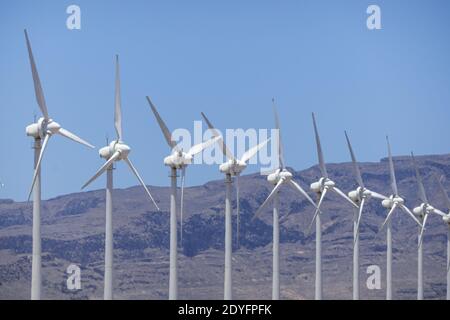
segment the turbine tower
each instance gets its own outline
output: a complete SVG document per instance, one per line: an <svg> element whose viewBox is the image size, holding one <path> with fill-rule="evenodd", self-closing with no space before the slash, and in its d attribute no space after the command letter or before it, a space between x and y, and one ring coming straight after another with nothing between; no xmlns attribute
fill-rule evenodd
<svg viewBox="0 0 450 320"><path fill-rule="evenodd" d="M380 229L380 232L386 225L387 249L387 266L386 283L387 281L386 290L386 300L392 300L392 239L391 222L391 218L396 209L399 208L413 218L416 223L421 227L422 226L418 219L414 215L404 204L405 202L403 198L399 195L398 190L395 174L394 166L391 151L391 149L388 136L386 137L388 150L389 164L390 178L390 182L393 193L389 198L382 200L382 206L389 210L388 214Z"/></svg>
<svg viewBox="0 0 450 320"><path fill-rule="evenodd" d="M317 194L318 200L317 208L312 221L307 231L311 230L315 220L316 226L316 264L315 287L315 300L321 300L323 291L322 282L322 266L321 259L322 255L321 250L321 213L320 208L328 191L333 191L339 196L347 201L356 208L358 207L347 195L337 188L335 182L330 179L327 172L318 131L314 113L312 113L313 124L314 128L319 163L319 167L321 172L321 177L318 181L311 184L310 189Z"/></svg>
<svg viewBox="0 0 450 320"><path fill-rule="evenodd" d="M31 300L40 300L41 296L41 233L40 229L41 197L41 164L45 150L48 144L50 138L54 135L59 135L94 149L93 146L69 131L63 128L49 116L39 76L33 55L28 35L26 30L24 30L29 57L34 85L36 99L43 116L38 119L35 123L31 124L26 127L26 135L34 138L34 172L30 191L28 197L28 201L33 193L33 216L32 239L32 267Z"/></svg>
<svg viewBox="0 0 450 320"><path fill-rule="evenodd" d="M359 300L359 245L360 223L365 204L370 198L374 198L382 200L386 199L387 197L376 192L372 191L365 187L362 177L361 172L351 145L347 132L345 132L347 143L351 157L355 176L358 186L356 190L353 190L348 193L349 198L359 206L359 210L355 208L353 218L354 233L353 254L353 300Z"/></svg>
<svg viewBox="0 0 450 320"><path fill-rule="evenodd" d="M172 139L171 133L159 114L155 106L147 95L147 100L156 119L167 143L171 149L171 154L164 158L164 164L169 167L171 171L170 175L171 181L170 210L170 239L169 294L169 300L176 300L178 297L177 272L177 215L176 211L177 170L181 170L181 204L180 209L181 217L181 231L182 228L184 184L186 167L192 163L194 156L213 144L221 138L219 136L193 146L185 153Z"/></svg>
<svg viewBox="0 0 450 320"><path fill-rule="evenodd" d="M248 150L242 155L241 159L236 159L230 149L226 145L222 137L203 112L201 114L214 136L219 138L219 145L222 152L228 159L228 161L220 165L219 170L225 174L226 193L225 202L225 263L224 286L224 300L232 300L232 223L231 200L231 189L232 177L235 177L236 187L236 199L237 221L237 244L239 247L239 230L240 226L239 197L239 176L246 167L249 160L258 153L259 150L267 144L270 139L268 139L253 147Z"/></svg>
<svg viewBox="0 0 450 320"><path fill-rule="evenodd" d="M280 296L279 269L279 191L282 185L287 184L289 185L303 196L317 209L316 205L303 188L293 180L293 174L286 169L284 162L279 120L274 100L272 100L276 128L278 131L278 146L279 168L267 176L268 182L274 185L274 187L269 195L257 211L252 219L253 221L260 215L262 211L269 202L273 200L273 270L272 293L272 300L279 300Z"/></svg>
<svg viewBox="0 0 450 320"><path fill-rule="evenodd" d="M446 278L447 282L446 295L446 299L450 301L450 199L442 183L444 179L444 176L442 176L438 179L437 179L439 187L444 196L445 202L448 212L444 217L443 215L443 220L447 225L447 257Z"/></svg>
<svg viewBox="0 0 450 320"><path fill-rule="evenodd" d="M413 153L411 152L412 161L416 176L417 183L418 187L418 192L419 198L422 203L417 207L413 208L413 212L419 219L423 226L419 229L418 246L418 284L417 299L422 301L424 297L423 292L423 240L425 227L430 213L433 213L439 215L443 218L446 217L446 214L430 205L425 190L422 178Z"/></svg>
<svg viewBox="0 0 450 320"><path fill-rule="evenodd" d="M82 186L82 190L106 171L107 172L106 195L105 199L106 203L105 246L105 260L104 283L104 300L113 300L113 226L112 217L113 205L112 201L113 185L113 175L114 163L123 160L128 166L145 190L150 199L158 210L159 209L155 201L137 170L132 163L128 156L132 149L123 142L121 105L120 82L119 64L118 55L116 57L115 101L115 108L114 121L116 133L116 139L106 146L99 150L100 157L105 159L106 161L94 175Z"/></svg>

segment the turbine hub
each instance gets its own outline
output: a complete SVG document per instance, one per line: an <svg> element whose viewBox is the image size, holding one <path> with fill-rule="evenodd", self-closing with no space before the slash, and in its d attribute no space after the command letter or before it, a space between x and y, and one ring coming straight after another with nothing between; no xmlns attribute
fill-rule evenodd
<svg viewBox="0 0 450 320"><path fill-rule="evenodd" d="M228 161L220 165L219 168L220 172L234 176L238 175L246 168L247 164L245 162L229 160Z"/></svg>

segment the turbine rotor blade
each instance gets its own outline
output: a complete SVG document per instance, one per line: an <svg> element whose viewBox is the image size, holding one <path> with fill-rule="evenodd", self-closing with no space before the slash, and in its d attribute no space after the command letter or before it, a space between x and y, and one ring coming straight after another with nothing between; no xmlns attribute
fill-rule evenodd
<svg viewBox="0 0 450 320"><path fill-rule="evenodd" d="M438 209L434 208L433 210L433 214L434 213L443 217L447 216L444 212Z"/></svg>
<svg viewBox="0 0 450 320"><path fill-rule="evenodd" d="M343 198L354 206L354 207L359 208L357 204L356 204L344 193L342 191L336 187L332 187L331 191L332 190L333 191L341 197Z"/></svg>
<svg viewBox="0 0 450 320"><path fill-rule="evenodd" d="M317 210L317 205L315 203L310 197L307 193L299 184L292 180L290 180L289 183L292 187L305 197Z"/></svg>
<svg viewBox="0 0 450 320"><path fill-rule="evenodd" d="M37 69L32 51L31 45L29 40L28 35L26 30L24 30L26 41L31 68L34 85L36 99L40 109L45 119L49 119L48 111L47 108L43 91L41 84L39 75Z"/></svg>
<svg viewBox="0 0 450 320"><path fill-rule="evenodd" d="M87 181L82 187L81 189L83 189L89 185L89 184L95 180L105 171L109 168L116 159L120 156L120 152L118 151L116 151L100 168L94 175L94 176Z"/></svg>
<svg viewBox="0 0 450 320"><path fill-rule="evenodd" d="M422 227L422 224L409 209L410 208L408 208L404 205L403 204L399 204L399 207L405 212L412 217L414 221L421 227Z"/></svg>
<svg viewBox="0 0 450 320"><path fill-rule="evenodd" d="M222 137L214 137L210 139L196 145L192 146L189 150L187 154L188 154L191 156L193 156L201 152L219 140Z"/></svg>
<svg viewBox="0 0 450 320"><path fill-rule="evenodd" d="M40 169L44 153L48 144L48 142L51 136L51 134L47 133L44 138L41 148L37 163L36 162L36 167L34 171L32 182L29 194L28 195L27 201L29 201L30 198L33 191L34 187L37 177L38 173Z"/></svg>
<svg viewBox="0 0 450 320"><path fill-rule="evenodd" d="M115 112L114 119L115 127L117 135L117 139L122 142L122 123L121 102L120 81L120 75L119 58L117 54L116 56L116 68L115 89Z"/></svg>
<svg viewBox="0 0 450 320"><path fill-rule="evenodd" d="M63 128L60 128L57 133L58 134L62 136L72 140L76 142L91 148L95 148L94 146L84 140L67 130Z"/></svg>
<svg viewBox="0 0 450 320"><path fill-rule="evenodd" d="M212 124L203 112L201 112L201 114L207 124L207 125L212 132L215 138L216 137L218 136L221 137L219 144L219 146L223 154L230 160L235 160L234 156L232 152L226 145L223 138L219 132Z"/></svg>
<svg viewBox="0 0 450 320"><path fill-rule="evenodd" d="M280 123L278 114L277 109L275 104L275 100L276 99L272 98L272 102L276 128L278 131L278 150L279 164L282 169L286 168L285 167L284 158L284 153L281 135Z"/></svg>
<svg viewBox="0 0 450 320"><path fill-rule="evenodd" d="M131 170L139 181L145 190L151 200L159 212L159 210L160 210L153 197L145 184L143 180L129 158L127 157L128 158L124 158L124 160L128 165Z"/></svg>
<svg viewBox="0 0 450 320"><path fill-rule="evenodd" d="M364 185L362 177L358 163L357 163L355 155L348 136L347 132L345 130L345 134L349 150L351 155L354 172L356 179L358 183L361 188L364 188Z"/></svg>
<svg viewBox="0 0 450 320"><path fill-rule="evenodd" d="M327 172L325 163L322 150L320 139L318 131L314 113L312 113L313 123L315 134L316 144L318 156L319 163L319 167L323 178L328 178L328 174Z"/></svg>
<svg viewBox="0 0 450 320"><path fill-rule="evenodd" d="M418 185L419 196L420 200L424 203L428 203L428 201L425 190L422 178L418 168L417 163L414 156L413 152L411 152L412 161L415 172Z"/></svg>
<svg viewBox="0 0 450 320"><path fill-rule="evenodd" d="M370 193L372 197L382 200L388 199L387 198L387 197L376 192L369 190Z"/></svg>
<svg viewBox="0 0 450 320"><path fill-rule="evenodd" d="M253 217L252 220L253 221L259 216L266 205L271 201L282 185L285 181L285 179L281 178L274 188L272 190L268 197L266 199L256 212Z"/></svg>
<svg viewBox="0 0 450 320"><path fill-rule="evenodd" d="M450 199L447 193L447 192L444 187L442 182L443 182L445 178L444 175L441 175L439 179L437 179L438 185L440 189L444 196L445 201L448 209L450 210Z"/></svg>
<svg viewBox="0 0 450 320"><path fill-rule="evenodd" d="M316 209L312 220L307 230L308 235L309 234L314 223L318 215L321 212L320 209L321 206L326 194L327 194L329 188L325 187L322 193L320 198Z"/></svg>
<svg viewBox="0 0 450 320"><path fill-rule="evenodd" d="M422 246L424 234L425 228L426 223L428 218L428 214L425 214L422 224L420 233L419 237L419 241L418 246L420 248Z"/></svg>
<svg viewBox="0 0 450 320"><path fill-rule="evenodd" d="M389 165L391 184L391 186L394 193L394 195L398 195L398 189L395 174L394 165L392 157L391 149L389 139L387 135L386 137L388 149Z"/></svg>
<svg viewBox="0 0 450 320"><path fill-rule="evenodd" d="M356 242L356 241L359 237L360 231L359 229L364 206L366 198L364 197L363 197L360 204L358 214L356 228L356 235L354 241L354 246Z"/></svg>
<svg viewBox="0 0 450 320"><path fill-rule="evenodd" d="M396 208L397 208L398 204L396 203L394 203L387 216L379 230L379 232L384 229L384 227L391 217Z"/></svg>
<svg viewBox="0 0 450 320"><path fill-rule="evenodd" d="M176 148L176 142L172 140L170 131L169 130L159 114L156 108L150 99L149 96L146 96L148 102L157 121L168 145L173 149Z"/></svg>
<svg viewBox="0 0 450 320"><path fill-rule="evenodd" d="M184 204L184 190L185 180L186 168L184 165L182 169L181 180L181 187L180 206L180 244L181 248L183 244L183 224Z"/></svg>
<svg viewBox="0 0 450 320"><path fill-rule="evenodd" d="M257 154L259 150L263 147L269 142L270 138L253 147L245 152L240 160L241 162L245 162L245 163L251 159L251 158Z"/></svg>

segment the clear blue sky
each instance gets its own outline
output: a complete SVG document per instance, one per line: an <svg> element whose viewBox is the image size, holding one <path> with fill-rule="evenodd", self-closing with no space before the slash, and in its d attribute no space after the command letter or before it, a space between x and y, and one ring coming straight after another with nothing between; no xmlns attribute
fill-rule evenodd
<svg viewBox="0 0 450 320"><path fill-rule="evenodd" d="M360 161L377 161L386 155L385 134L390 134L394 154L408 154L412 149L418 154L442 154L450 151L450 5L449 1L366 1L362 0L318 1L77 1L1 1L0 5L0 124L1 154L0 179L6 186L0 189L0 198L26 199L32 176L32 139L26 136L24 130L39 110L35 100L23 29L28 28L50 115L57 121L98 147L105 145L105 133L114 138L113 116L114 88L114 54L119 53L121 61L124 139L133 149L130 156L149 185L168 185L168 176L162 160L169 152L145 99L145 95L151 96L171 129L183 127L191 128L194 120L200 120L200 111L204 111L218 128L273 128L271 97L277 97L288 165L300 170L317 163L310 112L316 111L326 162L342 162L350 160L342 131L348 130ZM94 151L56 136L49 146L43 166L43 198L79 191L81 186L103 162ZM217 166L195 166L188 171L188 185L194 185L221 178ZM366 8L371 4L379 4L382 14L382 31L369 31L366 27ZM81 7L82 29L71 31L66 28L66 7L74 3ZM136 185L136 180L122 163L115 174L115 185L120 188ZM105 177L92 184L91 189L104 188ZM250 167L248 172L255 172L258 167Z"/></svg>

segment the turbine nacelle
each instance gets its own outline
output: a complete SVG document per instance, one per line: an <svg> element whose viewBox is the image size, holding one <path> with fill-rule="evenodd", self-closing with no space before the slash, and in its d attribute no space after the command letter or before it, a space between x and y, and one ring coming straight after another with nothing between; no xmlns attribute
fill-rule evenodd
<svg viewBox="0 0 450 320"><path fill-rule="evenodd" d="M361 187L356 188L358 189L349 192L348 195L350 199L356 203L361 202L363 198L369 199L370 198L372 194L371 193L368 189Z"/></svg>
<svg viewBox="0 0 450 320"><path fill-rule="evenodd" d="M285 169L281 170L282 169L278 169L273 173L269 174L267 177L268 182L275 185L282 179L288 181L292 179L292 173L291 173Z"/></svg>
<svg viewBox="0 0 450 320"><path fill-rule="evenodd" d="M237 160L230 160L220 165L219 168L220 172L234 176L236 176L240 174L247 166L248 165L244 162Z"/></svg>
<svg viewBox="0 0 450 320"><path fill-rule="evenodd" d="M403 205L405 201L404 200L404 199L398 196L392 195L387 199L382 200L382 205L384 208L388 208L388 209L392 208L395 203Z"/></svg>
<svg viewBox="0 0 450 320"><path fill-rule="evenodd" d="M316 193L322 193L325 188L325 187L330 188L334 187L336 183L328 178L320 178L320 180L311 184L310 187L311 190Z"/></svg>
<svg viewBox="0 0 450 320"><path fill-rule="evenodd" d="M99 156L107 160L116 152L119 152L120 154L118 158L114 161L118 161L127 158L130 152L131 152L131 148L127 145L125 144L121 141L114 141L109 144L109 145L104 147L99 150Z"/></svg>
<svg viewBox="0 0 450 320"><path fill-rule="evenodd" d="M172 168L181 169L192 163L193 156L180 150L175 150L172 154L164 158L164 164Z"/></svg>
<svg viewBox="0 0 450 320"><path fill-rule="evenodd" d="M436 209L429 204L423 203L419 206L414 208L413 211L413 212L415 215L423 218L425 215L430 213L434 211Z"/></svg>
<svg viewBox="0 0 450 320"><path fill-rule="evenodd" d="M448 224L449 224L450 227L450 213L442 217L443 221Z"/></svg>
<svg viewBox="0 0 450 320"><path fill-rule="evenodd" d="M26 127L26 132L27 136L31 136L31 137L43 139L47 134L54 134L58 133L61 128L61 126L56 122L51 119L46 120L44 117L40 117L36 123L31 124Z"/></svg>

